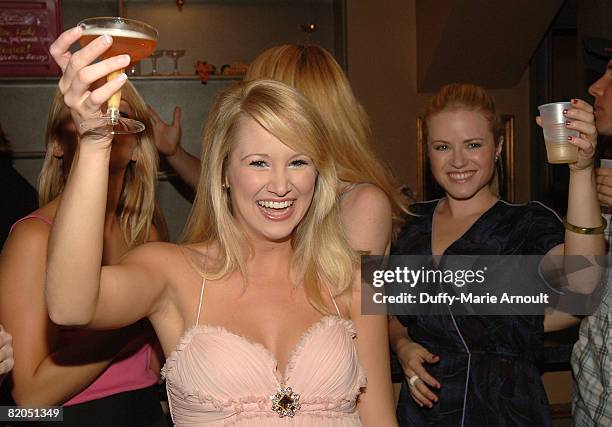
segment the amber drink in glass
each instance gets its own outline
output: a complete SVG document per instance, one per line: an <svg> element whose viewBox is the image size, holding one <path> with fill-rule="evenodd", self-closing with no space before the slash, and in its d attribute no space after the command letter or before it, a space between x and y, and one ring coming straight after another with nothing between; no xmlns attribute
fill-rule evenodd
<svg viewBox="0 0 612 427"><path fill-rule="evenodd" d="M100 56L104 59L123 54L129 55L131 60L129 67L137 63L142 59L147 57L154 51L157 44L158 34L156 30L148 24L135 20L118 17L99 17L86 19L77 24L84 29L80 40L81 46L85 46L93 40L102 35L110 35L113 40L111 47ZM145 127L142 123L136 120L120 117L119 111L121 96L120 89L108 100L107 111L103 117L84 121L81 125L84 131L105 135L109 133L114 134L131 134L141 132ZM122 69L107 75L107 81L117 78L126 69Z"/></svg>

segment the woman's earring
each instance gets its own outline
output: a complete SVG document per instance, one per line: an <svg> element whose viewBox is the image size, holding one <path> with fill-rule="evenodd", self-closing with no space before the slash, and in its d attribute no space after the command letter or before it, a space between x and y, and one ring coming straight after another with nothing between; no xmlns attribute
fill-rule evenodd
<svg viewBox="0 0 612 427"><path fill-rule="evenodd" d="M495 161L496 163L499 159L499 155L496 154L495 157Z"/></svg>

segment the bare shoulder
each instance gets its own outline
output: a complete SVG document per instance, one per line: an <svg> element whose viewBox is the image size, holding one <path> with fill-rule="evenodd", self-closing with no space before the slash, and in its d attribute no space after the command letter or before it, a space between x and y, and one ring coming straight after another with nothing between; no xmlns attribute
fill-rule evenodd
<svg viewBox="0 0 612 427"><path fill-rule="evenodd" d="M12 248L18 247L21 251L24 247L28 250L22 254L34 255L34 251L41 249L46 250L48 240L52 227L52 223L56 213L59 202L57 198L45 205L30 213L27 218L23 218L14 224L4 246L3 253Z"/></svg>
<svg viewBox="0 0 612 427"><path fill-rule="evenodd" d="M2 249L0 255L0 311L6 311L7 307L1 302L10 303L11 309L20 307L18 313L24 313L23 307L15 301L30 301L30 306L34 306L33 301L37 301L44 287L44 280L48 240L51 229L50 225L38 219L27 219L16 224L12 230ZM30 315L31 311L24 311Z"/></svg>
<svg viewBox="0 0 612 427"><path fill-rule="evenodd" d="M21 255L32 254L39 250L46 250L47 244L51 229L51 225L39 219L33 218L16 223L10 233L4 245L2 252L4 254L14 251L20 251Z"/></svg>
<svg viewBox="0 0 612 427"><path fill-rule="evenodd" d="M388 248L392 232L392 209L391 204L387 196L380 188L370 184L357 186L345 196L341 203L341 217L349 242L354 249L367 252L373 255L383 254Z"/></svg>
<svg viewBox="0 0 612 427"><path fill-rule="evenodd" d="M342 200L341 205L342 209L351 208L349 209L361 208L378 209L391 211L391 204L386 194L378 187L372 184L362 184L358 185L348 192Z"/></svg>

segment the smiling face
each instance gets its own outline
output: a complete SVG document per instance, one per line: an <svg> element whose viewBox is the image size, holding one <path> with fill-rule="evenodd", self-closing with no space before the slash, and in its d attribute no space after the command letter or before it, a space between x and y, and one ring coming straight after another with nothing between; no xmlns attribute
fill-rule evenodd
<svg viewBox="0 0 612 427"><path fill-rule="evenodd" d="M314 193L317 176L317 171L311 159L306 155L293 150L267 131L252 118L241 117L236 126L233 147L228 159L224 182L229 191L233 214L243 230L251 239L273 241L285 241L290 239L294 230L309 209Z"/></svg>
<svg viewBox="0 0 612 427"><path fill-rule="evenodd" d="M495 170L495 156L501 153L501 144L495 145L494 137L487 120L482 114L476 111L460 110L441 111L433 115L427 120L428 139L427 143L432 172L436 180L444 189L448 197L458 200L467 200L482 192L491 192L489 186Z"/></svg>
<svg viewBox="0 0 612 427"><path fill-rule="evenodd" d="M594 112L597 130L600 134L608 136L612 135L612 60L610 60L604 73L600 78L589 87L589 93L595 97Z"/></svg>

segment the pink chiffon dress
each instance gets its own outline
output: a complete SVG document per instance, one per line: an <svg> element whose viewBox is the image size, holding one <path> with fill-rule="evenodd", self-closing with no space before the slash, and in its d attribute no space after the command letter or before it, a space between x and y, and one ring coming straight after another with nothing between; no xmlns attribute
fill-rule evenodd
<svg viewBox="0 0 612 427"><path fill-rule="evenodd" d="M361 425L356 403L361 390L366 384L366 375L359 363L354 341L356 333L351 321L342 318L335 302L337 315L323 317L304 333L292 353L284 373L278 371L278 363L273 354L260 343L253 342L222 327L198 323L204 287L203 282L195 325L187 330L167 360L161 374L166 380L169 405L175 426L309 426L349 427Z"/></svg>

